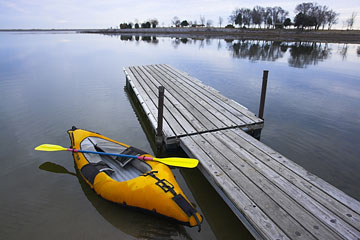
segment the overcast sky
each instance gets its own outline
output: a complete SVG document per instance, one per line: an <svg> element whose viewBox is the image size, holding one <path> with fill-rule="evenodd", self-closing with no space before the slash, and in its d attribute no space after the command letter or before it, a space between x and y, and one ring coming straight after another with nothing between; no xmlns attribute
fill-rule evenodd
<svg viewBox="0 0 360 240"><path fill-rule="evenodd" d="M122 22L142 22L152 18L158 19L160 25L169 26L173 17L176 16L182 20L195 21L199 22L200 16L213 20L214 25L218 25L218 20L220 15L224 20L223 25L228 22L228 18L234 9L244 7L251 8L257 5L267 7L280 6L289 12L289 17L293 20L295 6L300 3L309 1L282 0L274 1L257 0L259 1L247 0L238 1L232 0L161 0L152 1L148 0L38 0L0 0L0 29L19 28L105 28L118 26ZM339 21L335 28L342 28L345 20L351 16L352 12L358 12L354 27L360 30L360 0L318 0L317 3L321 5L326 5L340 14Z"/></svg>

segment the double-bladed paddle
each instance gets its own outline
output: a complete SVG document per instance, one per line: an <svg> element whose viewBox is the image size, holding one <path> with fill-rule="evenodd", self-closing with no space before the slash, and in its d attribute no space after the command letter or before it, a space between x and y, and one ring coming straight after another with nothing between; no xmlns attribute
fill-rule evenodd
<svg viewBox="0 0 360 240"><path fill-rule="evenodd" d="M43 144L35 148L35 150L42 151L67 151L76 152L87 153L103 155L117 156L121 157L130 158L134 158L138 159L143 160L157 161L170 166L182 167L189 168L193 168L197 166L198 165L198 161L197 159L185 158L171 157L167 158L160 158L141 156L112 153L102 152L83 150L69 148L65 148L61 146L57 145L49 144Z"/></svg>

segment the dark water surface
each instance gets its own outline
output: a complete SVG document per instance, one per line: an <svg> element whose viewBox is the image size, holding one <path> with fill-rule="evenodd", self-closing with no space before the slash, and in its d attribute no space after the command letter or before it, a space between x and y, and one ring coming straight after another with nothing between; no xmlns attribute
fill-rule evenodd
<svg viewBox="0 0 360 240"><path fill-rule="evenodd" d="M263 69L270 70L265 111L265 126L260 140L297 163L360 201L360 45L342 44L279 42L178 38L91 35L66 32L56 34L44 33L0 33L0 150L1 154L0 185L0 239L135 239L247 239L251 236L196 169L173 169L178 181L186 194L204 216L203 230L198 233L196 228L190 228L169 222L163 219L112 204L99 197L86 184L75 170L71 154L64 152L36 152L32 149L43 142L67 146L71 145L65 131L74 125L97 132L153 153L152 142L147 137L125 88L124 66L165 63L188 73L257 113Z"/></svg>

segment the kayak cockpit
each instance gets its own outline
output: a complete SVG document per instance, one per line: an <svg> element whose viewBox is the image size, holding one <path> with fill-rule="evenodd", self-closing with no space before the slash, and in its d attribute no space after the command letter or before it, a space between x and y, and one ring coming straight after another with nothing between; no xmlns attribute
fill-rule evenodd
<svg viewBox="0 0 360 240"><path fill-rule="evenodd" d="M137 159L131 158L127 158L94 154L84 153L84 156L90 164L96 168L100 172L104 172L110 176L113 180L120 182L126 181L137 177L147 172L152 170L151 166L145 162ZM106 152L124 154L133 155L144 154L142 151L132 147L128 148L117 143L112 142L101 138L95 137L87 137L80 143L81 150L95 151L100 152Z"/></svg>

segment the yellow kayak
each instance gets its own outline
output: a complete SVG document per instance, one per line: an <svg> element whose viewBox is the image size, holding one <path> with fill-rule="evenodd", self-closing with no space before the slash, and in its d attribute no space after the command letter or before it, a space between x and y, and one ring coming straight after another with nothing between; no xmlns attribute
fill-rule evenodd
<svg viewBox="0 0 360 240"><path fill-rule="evenodd" d="M202 217L196 210L186 197L180 188L168 166L162 163L154 161L141 160L134 158L128 158L77 152L73 152L75 164L84 179L95 192L105 199L126 206L134 207L153 212L176 220L191 227L198 226L200 231L200 225L202 221ZM152 156L138 149L117 141L112 140L97 133L73 127L68 133L72 144L72 148L77 149L91 151L115 153L130 155L139 155L147 157L152 157Z"/></svg>

